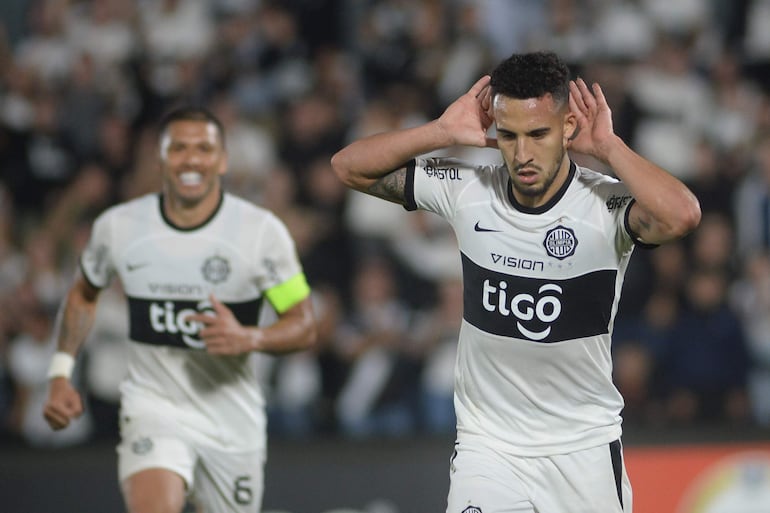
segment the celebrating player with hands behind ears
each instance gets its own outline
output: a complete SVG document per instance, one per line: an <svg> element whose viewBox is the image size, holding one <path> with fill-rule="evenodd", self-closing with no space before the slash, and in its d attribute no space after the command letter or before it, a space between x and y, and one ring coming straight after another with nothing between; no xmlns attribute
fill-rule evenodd
<svg viewBox="0 0 770 513"><path fill-rule="evenodd" d="M150 194L110 208L97 218L80 262L80 270L62 306L57 329L58 350L49 370L50 390L44 414L53 429L64 429L83 409L81 398L69 380L76 356L93 323L99 293L117 274L127 297L130 321L128 371L121 385L120 440L118 447L118 474L129 513L180 513L190 498L202 512L258 513L261 507L266 439L265 401L251 356L258 352L277 354L309 348L316 336L309 289L292 240L284 224L270 212L223 191L220 177L228 170L223 127L205 108L183 107L166 114L159 126L160 164L163 186L160 194ZM270 326L257 327L260 309L266 298L278 316Z"/></svg>
<svg viewBox="0 0 770 513"><path fill-rule="evenodd" d="M456 444L451 463L447 513L514 513L630 513L631 489L624 467L620 438L623 401L612 381L611 333L624 274L635 245L652 246L681 237L696 227L701 217L698 201L680 181L630 149L613 131L611 113L600 87L570 80L568 67L552 52L511 55L454 102L438 118L420 126L378 134L352 142L331 158L336 173L348 187L415 209L426 209L444 217L455 229L463 268L464 308L455 373ZM430 152L459 145L499 148L503 163L493 166L477 165L450 158L429 156ZM586 153L610 167L616 178L576 165L567 150ZM498 139L489 139L486 131L494 122Z"/></svg>

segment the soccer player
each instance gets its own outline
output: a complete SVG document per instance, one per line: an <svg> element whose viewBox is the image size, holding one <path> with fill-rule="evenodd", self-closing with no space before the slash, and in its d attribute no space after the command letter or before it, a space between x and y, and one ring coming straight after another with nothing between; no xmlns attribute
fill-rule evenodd
<svg viewBox="0 0 770 513"><path fill-rule="evenodd" d="M442 215L455 229L461 254L464 288L464 316L459 339L455 381L457 440L451 464L447 512L616 513L631 511L631 490L623 462L620 438L622 399L612 381L611 335L624 273L635 245L652 246L684 236L700 222L700 205L692 193L675 177L634 152L614 133L610 110L599 85L570 80L568 67L552 52L539 52L509 57L476 83L436 119L416 127L378 134L352 142L332 157L333 168L348 187L415 209L424 209ZM431 152L457 145L499 148L503 164L483 167L455 159L426 156ZM589 155L611 168L618 179L580 166L570 159L569 150ZM489 138L486 132L494 121L497 138Z"/></svg>
<svg viewBox="0 0 770 513"><path fill-rule="evenodd" d="M222 124L203 108L183 107L166 114L159 126L159 147L162 190L110 208L96 219L88 245L80 259L80 271L64 302L58 325L58 351L50 364L50 393L43 415L54 429L63 429L84 410L81 399L69 380L74 360L92 324L99 293L117 274L127 295L130 320L128 372L121 386L120 441L118 448L118 472L126 505L130 513L181 513L189 497L204 512L258 513L261 507L266 439L265 399L250 356L258 352L278 354L308 348L315 341L315 325L307 283L287 228L272 213L223 191L221 177L228 168ZM269 326L257 327L259 312L265 298L276 311L278 320Z"/></svg>

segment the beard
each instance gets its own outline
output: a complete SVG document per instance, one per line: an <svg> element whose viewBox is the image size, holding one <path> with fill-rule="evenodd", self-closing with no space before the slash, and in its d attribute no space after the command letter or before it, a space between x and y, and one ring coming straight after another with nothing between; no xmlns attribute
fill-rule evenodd
<svg viewBox="0 0 770 513"><path fill-rule="evenodd" d="M554 163L550 170L544 173L539 166L529 166L534 168L541 173L542 181L530 185L521 183L513 177L511 182L515 191L526 197L538 197L544 195L551 187L556 179L567 149L563 149L559 156Z"/></svg>

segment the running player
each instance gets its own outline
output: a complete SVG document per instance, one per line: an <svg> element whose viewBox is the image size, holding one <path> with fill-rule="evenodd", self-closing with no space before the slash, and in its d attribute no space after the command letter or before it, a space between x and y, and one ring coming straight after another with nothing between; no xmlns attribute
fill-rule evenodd
<svg viewBox="0 0 770 513"><path fill-rule="evenodd" d="M62 429L83 410L81 399L69 380L75 358L93 322L99 293L117 274L127 295L130 320L128 373L121 386L120 441L118 448L118 470L125 502L130 513L156 512L181 513L189 497L204 512L258 513L261 507L266 439L265 400L251 358L256 352L281 353L308 348L315 340L315 324L309 298L310 292L287 229L273 214L223 191L220 177L228 170L223 127L207 110L184 107L171 112L161 121L159 135L162 193L144 196L108 209L94 222L91 238L80 260L81 268L65 300L59 320L58 351L50 364L50 392L44 415L53 429ZM264 298L279 315L271 326L256 327Z"/></svg>
<svg viewBox="0 0 770 513"><path fill-rule="evenodd" d="M623 462L620 440L622 399L612 381L611 334L624 274L634 245L656 245L681 237L695 228L701 218L697 199L679 180L631 150L613 131L610 109L598 84L590 87L582 80L570 81L567 66L552 52L512 55L447 108L439 118L417 127L379 134L356 141L334 155L332 163L341 180L351 188L415 209L433 211L448 220L456 232L463 266L464 316L459 339L455 381L457 441L450 469L449 513L537 513L631 512L631 490ZM431 152L457 145L499 148L504 163L496 166L479 166L453 159L426 156ZM589 155L611 168L618 179L578 166L569 158L568 149ZM486 132L494 121L498 138L489 139Z"/></svg>

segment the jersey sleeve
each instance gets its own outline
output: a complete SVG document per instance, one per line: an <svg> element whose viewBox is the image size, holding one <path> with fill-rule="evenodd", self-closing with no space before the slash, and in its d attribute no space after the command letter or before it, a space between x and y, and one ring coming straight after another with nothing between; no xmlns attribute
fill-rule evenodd
<svg viewBox="0 0 770 513"><path fill-rule="evenodd" d="M655 247L655 246L643 243L631 229L628 223L628 218L631 206L636 202L624 183L618 181L606 182L600 187L607 214L611 220L613 241L617 251L622 254L630 250L635 246L648 247Z"/></svg>
<svg viewBox="0 0 770 513"><path fill-rule="evenodd" d="M80 265L83 275L90 284L97 288L104 288L109 285L115 273L115 269L113 257L111 212L110 210L96 218L92 226L89 240L80 258Z"/></svg>
<svg viewBox="0 0 770 513"><path fill-rule="evenodd" d="M407 164L406 207L409 210L421 209L435 213L449 220L454 216L456 201L460 194L471 181L476 179L478 172L477 168L457 159L437 157L419 157Z"/></svg>
<svg viewBox="0 0 770 513"><path fill-rule="evenodd" d="M261 238L261 246L258 250L257 258L258 266L257 274L260 286L268 300L277 313L281 314L309 296L310 289L297 255L295 244L286 227L277 217L271 216L265 224Z"/></svg>

